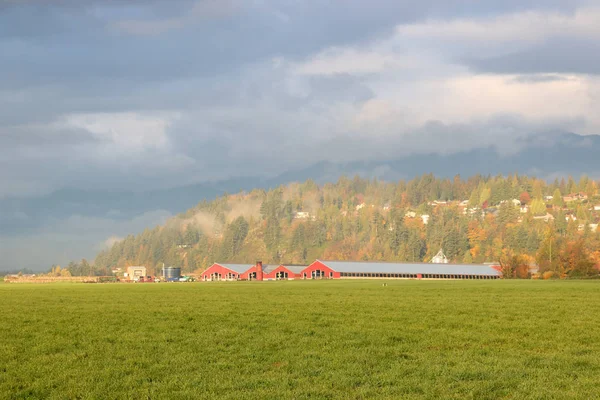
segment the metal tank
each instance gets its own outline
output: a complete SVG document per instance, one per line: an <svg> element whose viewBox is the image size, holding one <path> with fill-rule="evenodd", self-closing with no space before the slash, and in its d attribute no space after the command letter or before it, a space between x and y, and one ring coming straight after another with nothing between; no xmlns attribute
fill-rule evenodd
<svg viewBox="0 0 600 400"><path fill-rule="evenodd" d="M162 270L163 277L165 281L178 281L181 275L181 268L175 267L163 267L163 272Z"/></svg>

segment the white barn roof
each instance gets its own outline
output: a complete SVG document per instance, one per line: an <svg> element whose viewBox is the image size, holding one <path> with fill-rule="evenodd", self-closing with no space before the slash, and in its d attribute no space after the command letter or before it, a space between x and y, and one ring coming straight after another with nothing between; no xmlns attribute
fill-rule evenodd
<svg viewBox="0 0 600 400"><path fill-rule="evenodd" d="M252 267L254 265L240 264L229 264L215 263L221 266L231 270L238 273L243 273Z"/></svg>
<svg viewBox="0 0 600 400"><path fill-rule="evenodd" d="M490 265L484 264L443 264L421 263L397 263L375 262L357 262L335 261L327 261L317 260L337 272L350 273L387 273L410 274L427 274L450 275L478 275L499 276L502 274Z"/></svg>

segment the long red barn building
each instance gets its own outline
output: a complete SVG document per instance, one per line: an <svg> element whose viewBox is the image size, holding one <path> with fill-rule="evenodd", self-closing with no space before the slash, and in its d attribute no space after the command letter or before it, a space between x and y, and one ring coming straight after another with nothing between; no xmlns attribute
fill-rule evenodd
<svg viewBox="0 0 600 400"><path fill-rule="evenodd" d="M372 262L328 261L316 260L301 272L301 279L323 279L378 278L415 279L496 279L501 277L500 266L492 264L466 264L406 263Z"/></svg>
<svg viewBox="0 0 600 400"><path fill-rule="evenodd" d="M265 266L259 260L255 265L235 264L224 264L216 263L203 272L202 277L203 281L259 280L326 279L358 279L380 278L393 279L497 279L502 276L499 265L489 264L451 264L417 263L363 262L335 261L325 261L317 260L308 266L287 265Z"/></svg>

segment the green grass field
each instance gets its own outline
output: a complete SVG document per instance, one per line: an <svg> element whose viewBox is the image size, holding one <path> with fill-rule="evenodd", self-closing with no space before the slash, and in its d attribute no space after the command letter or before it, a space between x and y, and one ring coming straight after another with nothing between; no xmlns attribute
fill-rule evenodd
<svg viewBox="0 0 600 400"><path fill-rule="evenodd" d="M600 282L500 281L388 281L388 287L382 287L382 281L302 281L286 282L151 284L92 284L0 285L0 398L128 398L327 399L472 398L583 399L600 398Z"/></svg>

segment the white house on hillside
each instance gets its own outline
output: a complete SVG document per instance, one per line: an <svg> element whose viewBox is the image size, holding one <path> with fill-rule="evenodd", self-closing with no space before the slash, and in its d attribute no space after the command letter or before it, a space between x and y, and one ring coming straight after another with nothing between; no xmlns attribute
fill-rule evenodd
<svg viewBox="0 0 600 400"><path fill-rule="evenodd" d="M439 263L437 264L444 263L448 263L448 260L444 253L442 249L440 249L438 253L432 258L431 263Z"/></svg>
<svg viewBox="0 0 600 400"><path fill-rule="evenodd" d="M297 219L306 219L310 218L310 213L308 212L297 212L294 214L294 218Z"/></svg>

